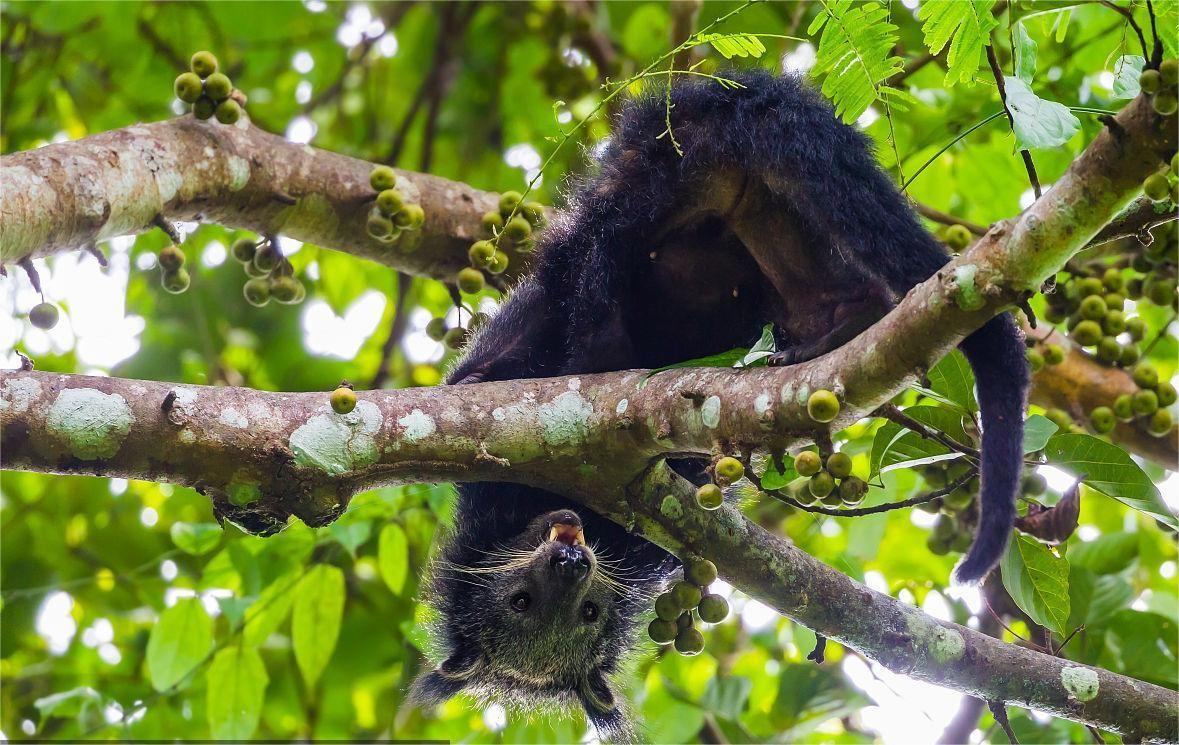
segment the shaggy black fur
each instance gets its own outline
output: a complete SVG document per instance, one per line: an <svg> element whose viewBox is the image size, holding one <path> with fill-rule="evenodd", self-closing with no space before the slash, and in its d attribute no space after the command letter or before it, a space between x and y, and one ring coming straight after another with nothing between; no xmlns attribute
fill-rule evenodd
<svg viewBox="0 0 1179 745"><path fill-rule="evenodd" d="M867 137L839 121L822 97L800 81L757 71L728 74L744 87L730 90L710 81L677 85L672 91L672 123L682 156L666 136L663 94L635 102L623 113L614 137L597 160L594 174L573 191L565 217L545 232L532 276L524 280L478 337L448 379L463 383L659 366L753 344L763 323L774 323L780 348L774 364L802 362L836 348L879 319L902 295L942 267L949 256L921 225L891 180L877 167ZM646 606L639 593L660 587L677 562L660 549L561 497L532 488L505 484L461 485L456 534L444 557L452 566L487 567L487 552L509 544L543 553L531 522L551 510L577 510L589 541L618 565L606 564L637 592L598 592L606 618L589 633L555 620L563 645L541 640L519 658L496 648L515 632L501 610L520 584L519 571L472 575L441 564L433 580L451 658L417 685L419 699L439 701L464 688L534 706L538 697L582 701L593 722L608 733L625 733L625 723L604 681L632 640L632 627ZM996 317L961 345L976 374L983 425L981 515L976 541L956 572L960 581L977 581L997 562L1010 532L1021 465L1022 417L1028 380L1022 337L1010 315ZM543 655L557 655L570 664L557 663Z"/></svg>

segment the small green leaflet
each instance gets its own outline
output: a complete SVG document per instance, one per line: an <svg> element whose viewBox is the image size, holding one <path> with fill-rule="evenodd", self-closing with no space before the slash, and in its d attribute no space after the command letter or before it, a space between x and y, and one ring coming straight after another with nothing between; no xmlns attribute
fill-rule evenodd
<svg viewBox="0 0 1179 745"><path fill-rule="evenodd" d="M206 612L200 599L195 597L185 597L177 600L176 604L164 611L151 631L146 650L147 669L153 688L157 691L165 691L178 683L199 664L205 659L213 644L213 621Z"/></svg>
<svg viewBox="0 0 1179 745"><path fill-rule="evenodd" d="M248 645L260 645L279 627L289 614L294 598L293 591L301 575L301 570L294 570L274 580L264 589L246 611L243 638Z"/></svg>
<svg viewBox="0 0 1179 745"><path fill-rule="evenodd" d="M822 91L835 105L837 115L848 123L854 122L887 90L891 90L889 104L903 109L913 98L905 92L884 87L884 81L903 70L903 60L893 52L899 40L896 26L889 21L889 9L877 2L854 3L850 0L824 0L820 11L808 29L808 35L813 36L822 28L812 75L822 81Z"/></svg>
<svg viewBox="0 0 1179 745"><path fill-rule="evenodd" d="M207 672L206 714L212 737L219 740L241 741L250 738L257 728L268 682L268 676L263 662L256 648L235 645L221 650L214 658Z"/></svg>
<svg viewBox="0 0 1179 745"><path fill-rule="evenodd" d="M223 534L221 527L215 523L190 523L178 522L171 525L170 534L172 539L176 546L187 553L194 555L202 555L214 549L219 543Z"/></svg>
<svg viewBox="0 0 1179 745"><path fill-rule="evenodd" d="M33 703L39 712L42 720L54 716L66 718L71 717L81 717L89 708L101 706L103 698L94 688L83 686L37 698Z"/></svg>
<svg viewBox="0 0 1179 745"><path fill-rule="evenodd" d="M344 575L339 568L329 564L319 564L309 571L297 585L292 615L292 642L298 667L308 688L313 688L333 654L338 639L345 601Z"/></svg>
<svg viewBox="0 0 1179 745"><path fill-rule="evenodd" d="M772 323L763 326L760 338L732 367L744 368L768 364L766 360L776 352L776 342Z"/></svg>
<svg viewBox="0 0 1179 745"><path fill-rule="evenodd" d="M378 567L382 578L391 591L397 595L401 595L405 588L408 571L409 559L409 548L407 534L400 524L391 522L382 529L379 537L378 554Z"/></svg>
<svg viewBox="0 0 1179 745"><path fill-rule="evenodd" d="M1063 104L1039 98L1024 81L1016 77L1004 76L1007 96L1007 105L1012 117L1017 144L1020 149L1035 148L1055 148L1067 142L1080 128L1080 122Z"/></svg>
<svg viewBox="0 0 1179 745"><path fill-rule="evenodd" d="M1133 508L1155 517L1173 528L1179 529L1179 521L1163 501L1157 488L1146 474L1121 448L1087 434L1059 433L1050 438L1045 448L1048 461L1076 475L1085 474L1085 484Z"/></svg>
<svg viewBox="0 0 1179 745"><path fill-rule="evenodd" d="M735 57L745 57L760 58L767 49L756 35L745 33L735 33L729 34L711 33L699 36L696 44L710 44L726 59L731 59Z"/></svg>
<svg viewBox="0 0 1179 745"><path fill-rule="evenodd" d="M740 676L716 676L711 679L701 701L703 708L725 719L736 721L744 710L752 688L752 682L748 677Z"/></svg>
<svg viewBox="0 0 1179 745"><path fill-rule="evenodd" d="M947 58L948 71L944 83L948 88L958 82L971 83L981 63L984 48L989 42L991 31L999 24L993 13L994 0L927 0L921 4L917 17L923 22L922 29L926 46L932 54L937 55L949 42L950 48Z"/></svg>
<svg viewBox="0 0 1179 745"><path fill-rule="evenodd" d="M1049 439L1059 429L1056 424L1042 415L1034 414L1026 419L1024 423L1023 451L1025 454L1034 452L1044 448Z"/></svg>
<svg viewBox="0 0 1179 745"><path fill-rule="evenodd" d="M1139 83L1139 77L1145 65L1145 59L1140 55L1124 55L1118 59L1113 68L1115 77L1112 88L1113 98L1120 100L1134 99L1141 91Z"/></svg>
<svg viewBox="0 0 1179 745"><path fill-rule="evenodd" d="M1037 44L1029 35L1024 25L1017 22L1012 30L1012 43L1014 51L1015 75L1030 86L1036 71Z"/></svg>
<svg viewBox="0 0 1179 745"><path fill-rule="evenodd" d="M1001 560L1002 581L1015 603L1037 623L1062 636L1068 633L1066 626L1070 610L1070 601L1068 580L1069 566L1066 560L1055 555L1045 546L1032 538L1016 533Z"/></svg>
<svg viewBox="0 0 1179 745"><path fill-rule="evenodd" d="M768 357L775 353L776 347L772 324L766 324L757 343L751 348L736 348L713 355L689 360L653 369L647 373L640 387L653 376L661 372L674 369L705 367L727 367L740 368L764 366Z"/></svg>
<svg viewBox="0 0 1179 745"><path fill-rule="evenodd" d="M784 488L800 476L794 468L794 458L788 454L783 454L782 459L783 470L779 470L773 457L766 457L765 462L765 469L759 478L763 489L771 490Z"/></svg>
<svg viewBox="0 0 1179 745"><path fill-rule="evenodd" d="M978 411L978 406L974 395L975 379L971 367L963 354L957 350L953 350L940 361L929 371L928 376L932 390L969 412Z"/></svg>
<svg viewBox="0 0 1179 745"><path fill-rule="evenodd" d="M339 520L327 528L331 536L347 550L352 557L356 558L356 550L369 538L372 528L371 522L358 520L345 521Z"/></svg>

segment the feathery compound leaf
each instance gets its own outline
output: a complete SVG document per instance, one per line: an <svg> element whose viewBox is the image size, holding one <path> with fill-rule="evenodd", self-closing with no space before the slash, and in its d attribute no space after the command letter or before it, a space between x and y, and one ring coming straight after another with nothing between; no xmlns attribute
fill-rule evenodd
<svg viewBox="0 0 1179 745"><path fill-rule="evenodd" d="M827 2L808 30L812 35L822 29L813 74L818 78L824 78L821 91L835 104L837 113L845 122L854 122L881 94L883 80L903 70L902 58L890 54L898 40L897 27L888 21L889 10L875 1L853 6L851 0ZM892 96L889 103L904 103L905 96Z"/></svg>
<svg viewBox="0 0 1179 745"><path fill-rule="evenodd" d="M726 60L735 57L746 57L759 58L765 53L766 49L761 40L752 34L742 33L735 33L729 34L713 33L700 36L697 44L711 44Z"/></svg>
<svg viewBox="0 0 1179 745"><path fill-rule="evenodd" d="M924 22L922 28L926 45L932 54L938 54L949 42L950 50L947 56L948 69L945 81L947 88L958 82L971 82L980 65L983 50L989 40L990 32L999 24L992 14L993 0L928 0L922 4L917 17Z"/></svg>

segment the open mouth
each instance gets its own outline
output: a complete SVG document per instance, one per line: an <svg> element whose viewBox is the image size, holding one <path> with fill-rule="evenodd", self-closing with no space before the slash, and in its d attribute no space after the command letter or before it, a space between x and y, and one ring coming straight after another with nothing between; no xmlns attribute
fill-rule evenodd
<svg viewBox="0 0 1179 745"><path fill-rule="evenodd" d="M554 523L550 528L547 541L556 541L571 546L576 545L585 546L584 532L580 525L576 525L571 523Z"/></svg>

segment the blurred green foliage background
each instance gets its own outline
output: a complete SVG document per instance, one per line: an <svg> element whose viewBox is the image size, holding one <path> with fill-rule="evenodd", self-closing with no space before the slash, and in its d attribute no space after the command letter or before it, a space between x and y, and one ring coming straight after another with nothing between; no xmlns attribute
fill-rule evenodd
<svg viewBox="0 0 1179 745"><path fill-rule="evenodd" d="M458 699L430 715L400 705L429 650L418 583L454 491L448 484L385 489L361 495L335 525L313 530L298 524L267 540L213 529L209 501L189 489L160 484L4 472L1 539L0 728L8 738L399 737L481 742L573 742L587 733L580 713L565 719L531 719ZM0 20L0 147L7 153L176 114L171 82L196 49L211 49L246 95L255 124L326 149L421 170L491 190L520 189L566 127L595 109L607 80L623 80L675 45L677 9L663 2L324 3L306 2L5 2ZM224 251L239 234L216 225L187 226L192 289L175 297L160 289L153 253L168 242L159 232L104 245L112 266L100 271L91 257L62 256L38 263L48 296L67 317L49 334L32 328L23 317L38 298L18 271L0 284L8 320L0 346L32 354L39 369L278 390L330 390L343 378L366 388L387 361L387 388L436 384L453 355L424 336L425 322L453 310L446 287L312 245L284 245L310 292L302 306L249 307L240 295L244 275ZM823 667L804 660L816 641L812 633L735 594L731 619L710 629L705 653L686 659L644 641L624 677L631 707L653 741L865 742L934 739L955 711L957 696L899 678L832 644ZM1091 592L1070 627L1088 624L1062 654L1175 688L1176 684L1176 551L1173 533L1111 498L1085 490L1076 544L1098 542L1102 556L1072 588ZM960 623L988 615L967 593L946 591L956 554L936 556L925 548L931 516L903 510L859 519L825 518L761 502L749 514L840 571ZM1004 16L995 38L1009 69L1011 20L1018 18L1038 47L1036 94L1067 105L1117 109L1113 88L1119 57L1138 52L1122 17L1096 4L1018 2ZM906 76L907 111L874 104L857 120L877 142L882 165L903 181L956 136L1000 108L984 62L977 82L946 87L944 54ZM956 143L924 170L907 192L918 201L982 225L1017 214L1030 198L1027 177L1005 119L999 118ZM327 660L309 661L290 619L298 582L342 604L338 635ZM754 4L721 30L804 36L821 3ZM545 173L536 198L559 205L562 186L609 131L608 106L561 151ZM726 61L709 45L692 50L703 71L750 64L804 71L814 62L817 34L810 45L767 37L762 58ZM1042 182L1051 184L1101 128L1095 116L1081 114L1078 132L1058 147L1033 152ZM1012 724L1024 741L1089 741L1084 727L1012 709ZM886 6L897 29L895 53L911 64L927 51L914 9L897 1ZM167 608L171 638L200 643L173 652L169 669L148 670L149 641ZM886 472L870 501L902 500L926 488L916 470ZM841 434L842 448L865 474L877 423L862 423ZM1166 335L1151 353L1165 380L1175 375L1176 339ZM245 719L218 713L228 683L240 685ZM738 5L708 0L699 10L696 29ZM1165 327L1168 308L1139 309L1153 329ZM334 632L330 613L312 624L322 646ZM1155 466L1145 466L1173 501L1177 485ZM989 740L1006 741L987 713L978 724ZM384 354L399 303L407 321ZM1066 480L1056 477L1044 502L1052 504ZM1023 621L1011 620L1011 630L1029 636Z"/></svg>

